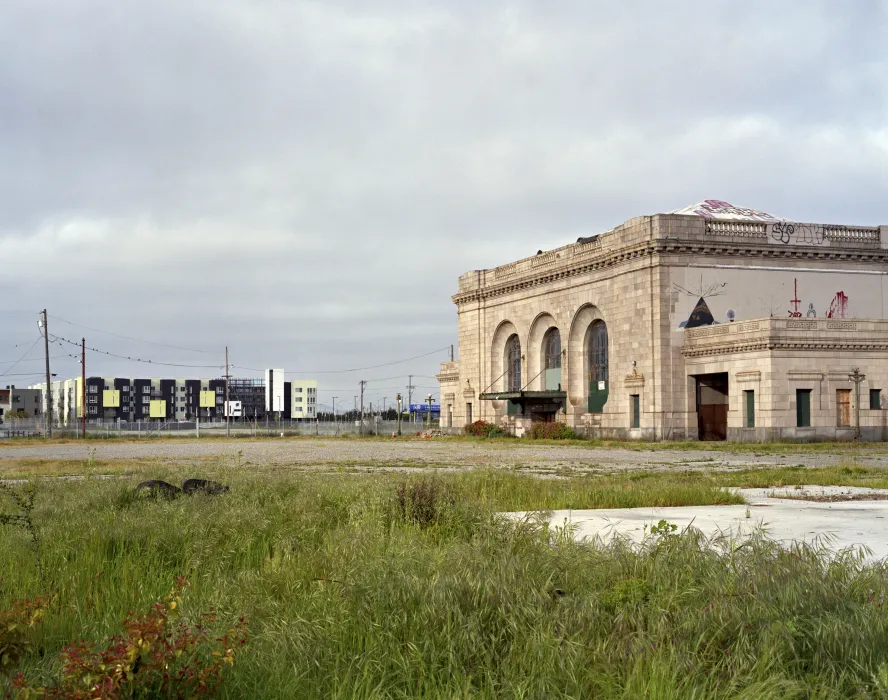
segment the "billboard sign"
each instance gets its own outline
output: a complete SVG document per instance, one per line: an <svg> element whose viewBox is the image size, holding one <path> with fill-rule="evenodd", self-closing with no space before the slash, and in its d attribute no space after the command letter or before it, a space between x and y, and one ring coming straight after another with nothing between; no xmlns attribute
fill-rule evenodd
<svg viewBox="0 0 888 700"><path fill-rule="evenodd" d="M429 409L429 403L423 404L410 404L410 412L421 413L428 413ZM432 403L432 413L440 413L440 404L436 404Z"/></svg>
<svg viewBox="0 0 888 700"><path fill-rule="evenodd" d="M231 401L225 403L226 416L238 418L243 416L242 403L241 401Z"/></svg>

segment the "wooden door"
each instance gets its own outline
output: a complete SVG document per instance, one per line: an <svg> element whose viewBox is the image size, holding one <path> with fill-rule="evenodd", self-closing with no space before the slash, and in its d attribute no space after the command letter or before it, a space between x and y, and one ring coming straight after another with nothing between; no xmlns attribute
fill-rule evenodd
<svg viewBox="0 0 888 700"><path fill-rule="evenodd" d="M839 389L836 392L837 427L851 427L851 391L848 389Z"/></svg>

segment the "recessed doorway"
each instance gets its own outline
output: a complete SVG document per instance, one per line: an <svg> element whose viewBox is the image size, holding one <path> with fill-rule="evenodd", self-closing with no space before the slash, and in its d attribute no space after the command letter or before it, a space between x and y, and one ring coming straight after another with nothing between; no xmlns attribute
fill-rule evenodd
<svg viewBox="0 0 888 700"><path fill-rule="evenodd" d="M702 375L696 375L696 407L698 419L698 433L700 441L723 441L727 439L727 419L729 400L728 384L729 386L728 372Z"/></svg>

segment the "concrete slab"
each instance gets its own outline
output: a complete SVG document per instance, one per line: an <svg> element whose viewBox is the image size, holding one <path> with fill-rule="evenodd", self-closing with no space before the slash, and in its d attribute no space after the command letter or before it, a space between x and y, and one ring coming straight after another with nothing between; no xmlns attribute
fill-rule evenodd
<svg viewBox="0 0 888 700"><path fill-rule="evenodd" d="M778 496L854 494L882 494L888 496L888 491L848 487L805 486L801 489L739 489L748 505L554 511L549 521L554 525L570 524L576 527L576 538L600 537L605 540L619 533L639 542L644 538L645 528L664 520L674 523L681 529L691 525L709 536L723 533L742 540L758 527L763 528L772 539L789 544L793 541L811 542L820 537L830 537L830 547L836 550L848 547L867 547L869 560L881 560L888 556L888 500L868 500L829 502L792 500Z"/></svg>

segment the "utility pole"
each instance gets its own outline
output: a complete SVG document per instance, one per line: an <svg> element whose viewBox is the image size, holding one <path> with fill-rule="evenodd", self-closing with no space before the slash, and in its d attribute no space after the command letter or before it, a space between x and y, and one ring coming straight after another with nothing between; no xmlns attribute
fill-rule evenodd
<svg viewBox="0 0 888 700"><path fill-rule="evenodd" d="M452 343L450 346L450 361L451 363L454 362L454 346Z"/></svg>
<svg viewBox="0 0 888 700"><path fill-rule="evenodd" d="M396 397L398 405L398 414L397 418L398 422L398 428L397 432L398 436L401 436L401 428L402 412L401 407L402 397L399 392Z"/></svg>
<svg viewBox="0 0 888 700"><path fill-rule="evenodd" d="M333 396L335 397L332 397L333 403L333 418L334 426L337 426L336 417L335 402L338 397ZM338 433L338 428L337 430L337 435Z"/></svg>
<svg viewBox="0 0 888 700"><path fill-rule="evenodd" d="M364 412L364 391L367 381L361 379L359 383L360 387L360 435L363 436Z"/></svg>
<svg viewBox="0 0 888 700"><path fill-rule="evenodd" d="M865 375L860 373L859 368L854 368L851 374L849 374L849 379L855 383L856 404L855 409L856 416L855 425L855 440L859 441L861 437L860 418L860 385L865 379Z"/></svg>
<svg viewBox="0 0 888 700"><path fill-rule="evenodd" d="M52 438L52 410L51 387L51 380L49 356L48 326L47 323L47 312L45 308L42 312L42 326L45 342L45 361L46 387L44 413L46 425L46 437Z"/></svg>
<svg viewBox="0 0 888 700"><path fill-rule="evenodd" d="M85 357L85 336L82 340L82 357L81 362L82 366L81 389L81 428L82 438L86 439L86 386Z"/></svg>
<svg viewBox="0 0 888 700"><path fill-rule="evenodd" d="M408 395L408 405L410 412L411 422L413 418L412 405L412 391L416 388L412 383L412 375L409 375L408 386L407 385Z"/></svg>
<svg viewBox="0 0 888 700"><path fill-rule="evenodd" d="M226 345L225 350L225 402L224 406L226 419L226 433L227 437L230 437L230 418L229 395L229 360L228 349Z"/></svg>

